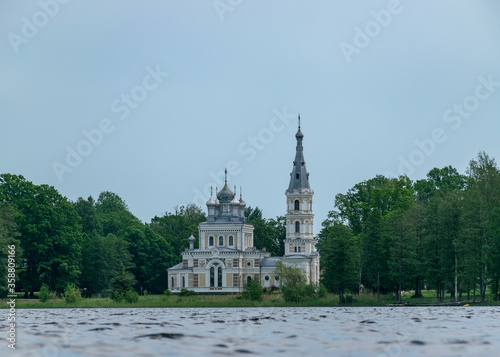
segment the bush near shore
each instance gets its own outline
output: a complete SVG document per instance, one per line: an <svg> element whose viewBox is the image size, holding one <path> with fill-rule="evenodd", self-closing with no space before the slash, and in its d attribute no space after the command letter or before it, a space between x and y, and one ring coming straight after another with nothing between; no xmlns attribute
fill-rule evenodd
<svg viewBox="0 0 500 357"><path fill-rule="evenodd" d="M379 306L398 305L396 295L382 295L379 303L377 297L371 294L349 295L344 296L344 304L339 304L339 295L329 294L325 297L301 302L286 302L279 293L267 293L262 295L262 300L244 299L241 294L225 295L197 295L181 296L177 294L165 295L155 295L139 296L137 302L117 301L107 298L82 298L78 301L70 304L66 303L64 298L57 298L53 296L44 303L39 299L16 299L16 308L105 308L157 308L221 307L327 307L350 306L354 307L371 306ZM436 306L435 291L423 291L423 298L411 298L411 293L403 294L403 302L402 306L407 305L424 306L429 305ZM487 300L481 303L472 301L452 302L448 301L439 305L444 306L453 306L469 304L473 306L500 306L500 301L494 301L492 296L487 296ZM1 304L1 308L8 308L8 304Z"/></svg>

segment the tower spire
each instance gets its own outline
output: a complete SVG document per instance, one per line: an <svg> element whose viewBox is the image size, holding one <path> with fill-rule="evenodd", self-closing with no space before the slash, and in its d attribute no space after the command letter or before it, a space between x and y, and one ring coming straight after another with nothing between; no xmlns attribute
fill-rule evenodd
<svg viewBox="0 0 500 357"><path fill-rule="evenodd" d="M310 190L310 187L308 177L309 175L306 168L305 161L303 153L303 143L302 145L304 135L301 130L300 119L300 113L298 116L298 130L295 136L297 141L296 148L296 153L291 174L289 187L287 192L292 192L295 190L301 191L305 189Z"/></svg>
<svg viewBox="0 0 500 357"><path fill-rule="evenodd" d="M225 184L227 184L227 168L225 168Z"/></svg>

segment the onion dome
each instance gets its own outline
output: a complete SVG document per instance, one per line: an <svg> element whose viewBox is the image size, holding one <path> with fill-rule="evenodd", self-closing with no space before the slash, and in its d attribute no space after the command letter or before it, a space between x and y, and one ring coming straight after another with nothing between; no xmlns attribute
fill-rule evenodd
<svg viewBox="0 0 500 357"><path fill-rule="evenodd" d="M217 198L219 201L228 203L229 202L234 198L235 194L230 189L227 184L227 169L225 169L225 184L222 190L217 193Z"/></svg>
<svg viewBox="0 0 500 357"><path fill-rule="evenodd" d="M240 201L236 198L236 194L235 194L234 197L230 203L232 205L240 205ZM234 192L236 193L236 186L235 185L235 190Z"/></svg>
<svg viewBox="0 0 500 357"><path fill-rule="evenodd" d="M210 198L207 202L206 204L207 206L211 206L216 205L216 201L213 199L212 194L212 186L211 188L211 194Z"/></svg>

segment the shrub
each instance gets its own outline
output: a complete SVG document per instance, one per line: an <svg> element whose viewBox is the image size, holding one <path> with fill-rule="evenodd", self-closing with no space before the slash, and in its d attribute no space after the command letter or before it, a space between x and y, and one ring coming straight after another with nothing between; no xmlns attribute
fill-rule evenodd
<svg viewBox="0 0 500 357"><path fill-rule="evenodd" d="M307 284L306 286L305 284L303 291L304 295L303 299L306 300L312 299L316 298L317 294L317 288L316 284Z"/></svg>
<svg viewBox="0 0 500 357"><path fill-rule="evenodd" d="M191 296L198 295L198 293L194 291L185 289L186 288L182 288L179 294L179 296Z"/></svg>
<svg viewBox="0 0 500 357"><path fill-rule="evenodd" d="M318 291L317 289L317 294L318 298L326 298L327 296L327 291L326 287L322 284L319 284Z"/></svg>
<svg viewBox="0 0 500 357"><path fill-rule="evenodd" d="M343 305L349 305L353 303L353 297L352 295L348 295L339 300L340 304Z"/></svg>
<svg viewBox="0 0 500 357"><path fill-rule="evenodd" d="M38 295L40 302L44 303L50 299L51 298L51 294L48 285L44 283L40 289L40 291Z"/></svg>
<svg viewBox="0 0 500 357"><path fill-rule="evenodd" d="M111 299L117 302L119 302L123 301L125 297L125 293L123 292L119 292L113 291L111 295Z"/></svg>
<svg viewBox="0 0 500 357"><path fill-rule="evenodd" d="M81 298L81 290L77 288L74 284L69 284L65 290L64 297L65 295L65 302L69 304L75 303L79 301Z"/></svg>
<svg viewBox="0 0 500 357"><path fill-rule="evenodd" d="M163 295L166 296L170 296L172 295L172 291L168 289L166 289Z"/></svg>
<svg viewBox="0 0 500 357"><path fill-rule="evenodd" d="M253 300L258 301L262 300L263 292L263 290L259 283L256 279L252 279L246 284L245 284L243 292L243 296L244 298Z"/></svg>
<svg viewBox="0 0 500 357"><path fill-rule="evenodd" d="M137 303L139 299L139 297L138 293L132 290L127 290L124 297L127 302L130 303Z"/></svg>

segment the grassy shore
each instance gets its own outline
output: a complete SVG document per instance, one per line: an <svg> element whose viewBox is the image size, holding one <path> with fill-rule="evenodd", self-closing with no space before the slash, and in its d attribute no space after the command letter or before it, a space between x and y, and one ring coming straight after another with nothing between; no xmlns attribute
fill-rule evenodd
<svg viewBox="0 0 500 357"><path fill-rule="evenodd" d="M375 295L370 294L354 295L349 303L344 305L339 305L338 296L330 294L325 298L305 301L298 303L285 302L278 293L270 295L264 295L262 301L255 301L243 299L238 295L214 295L178 296L174 295L170 296L156 295L140 296L138 303L117 302L108 298L82 298L78 302L71 304L66 303L64 299L52 299L44 303L36 299L23 299L21 295L16 300L16 308L20 309L45 308L125 308L168 307L172 308L201 307L318 307L322 306L326 307L349 306L357 307L364 306L391 306L398 305L396 299L393 295L383 295L378 302ZM500 306L500 301L494 301L490 296L483 303L475 303L468 301L463 301L459 303L449 303L449 298L440 304L436 304L435 292L425 290L423 298L411 299L411 293L403 295L403 305L420 306L453 306L469 304L473 306ZM2 308L8 308L7 299L3 299Z"/></svg>

